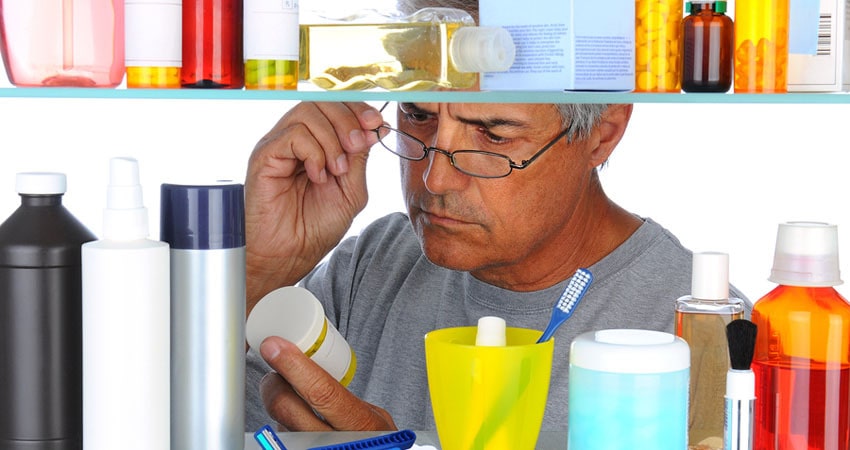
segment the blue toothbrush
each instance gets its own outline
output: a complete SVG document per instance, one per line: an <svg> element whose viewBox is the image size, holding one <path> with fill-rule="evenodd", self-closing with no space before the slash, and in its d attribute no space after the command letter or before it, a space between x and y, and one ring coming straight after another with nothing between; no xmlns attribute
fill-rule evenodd
<svg viewBox="0 0 850 450"><path fill-rule="evenodd" d="M581 300L584 296L593 279L591 272L583 268L579 268L571 278L562 294L554 306L552 316L548 325L537 343L541 343L549 340L560 325L570 317Z"/></svg>

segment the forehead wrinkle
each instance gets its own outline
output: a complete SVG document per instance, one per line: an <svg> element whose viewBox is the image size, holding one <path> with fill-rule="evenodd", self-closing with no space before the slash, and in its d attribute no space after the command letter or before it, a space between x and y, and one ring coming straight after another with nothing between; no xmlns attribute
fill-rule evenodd
<svg viewBox="0 0 850 450"><path fill-rule="evenodd" d="M524 130L531 128L533 125L533 117L528 120L524 120L500 116L490 111L484 111L477 117L470 117L458 112L454 106L463 104L457 104L451 103L447 104L429 103L422 104L420 103L406 102L399 105L401 111L405 113L412 114L420 113L433 115L439 117L439 110L444 109L449 117L466 125L480 127L488 129L503 127ZM428 107L433 105L437 105L436 111L432 108Z"/></svg>
<svg viewBox="0 0 850 450"><path fill-rule="evenodd" d="M520 129L528 128L530 123L522 120L501 116L491 111L485 110L472 117L465 115L462 111L457 111L457 108L453 108L454 104L450 104L447 108L451 117L458 121L467 125L479 126L487 129L499 127L506 127Z"/></svg>

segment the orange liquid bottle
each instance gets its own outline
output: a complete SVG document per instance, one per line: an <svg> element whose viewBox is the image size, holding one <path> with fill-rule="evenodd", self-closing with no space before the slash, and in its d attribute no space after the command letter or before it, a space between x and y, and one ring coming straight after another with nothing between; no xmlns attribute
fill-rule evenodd
<svg viewBox="0 0 850 450"><path fill-rule="evenodd" d="M850 446L850 304L832 287L841 283L838 270L837 233L835 225L813 223L791 223L780 225L771 280L780 284L755 303L751 320L759 327L752 367L755 374L756 400L754 419L754 447L760 450L798 449L847 450Z"/></svg>

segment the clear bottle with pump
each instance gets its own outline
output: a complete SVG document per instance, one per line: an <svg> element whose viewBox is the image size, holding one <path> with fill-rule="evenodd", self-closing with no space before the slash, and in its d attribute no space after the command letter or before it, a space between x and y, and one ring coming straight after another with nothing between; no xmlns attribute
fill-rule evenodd
<svg viewBox="0 0 850 450"><path fill-rule="evenodd" d="M182 4L181 0L125 0L125 63L127 75L126 83L128 88L180 88L180 73L182 62Z"/></svg>
<svg viewBox="0 0 850 450"><path fill-rule="evenodd" d="M758 328L752 369L755 375L756 399L754 419L754 442L758 450L805 449L847 450L850 446L850 303L833 288L842 283L839 270L837 226L825 223L807 222L790 222L778 225L773 266L769 280L779 285L753 304L752 321Z"/></svg>
<svg viewBox="0 0 850 450"><path fill-rule="evenodd" d="M328 23L301 24L300 31L299 79L311 81L321 88L329 90L354 90L380 87L389 90L424 90L436 88L478 88L479 73L509 70L514 60L516 50L510 34L501 27L475 27L474 19L465 11L449 8L426 8L406 17L393 17L366 15L333 20Z"/></svg>
<svg viewBox="0 0 850 450"><path fill-rule="evenodd" d="M61 173L18 173L16 180L17 190L21 198L20 206L0 225L0 406L0 448L7 450L26 450L40 448L55 450L78 450L82 448L82 318L80 248L83 243L94 240L95 236L63 206L62 199L66 189L66 176Z"/></svg>
<svg viewBox="0 0 850 450"><path fill-rule="evenodd" d="M83 339L83 377L84 381L83 440L85 450L113 450L119 442L122 449L145 450L170 448L170 335L169 248L166 243L149 239L148 213L143 203L137 160L130 158L111 158L107 203L103 215L102 239L82 245ZM127 434L128 425L134 430L132 439Z"/></svg>
<svg viewBox="0 0 850 450"><path fill-rule="evenodd" d="M734 93L787 93L788 34L789 24L790 0L736 0L734 30L735 39L734 68Z"/></svg>
<svg viewBox="0 0 850 450"><path fill-rule="evenodd" d="M683 9L681 0L636 0L635 5L635 92L668 92L677 93L681 92L681 25Z"/></svg>
<svg viewBox="0 0 850 450"><path fill-rule="evenodd" d="M0 4L0 48L9 80L14 85L24 87L59 86L86 87L115 87L122 83L125 71L124 60L124 0L54 0L48 1L22 0L2 0Z"/></svg>
<svg viewBox="0 0 850 450"><path fill-rule="evenodd" d="M727 92L732 85L734 41L734 25L731 18L726 15L726 1L704 1L696 0L685 4L687 16L683 19L682 35L683 45L682 90L686 92Z"/></svg>
<svg viewBox="0 0 850 450"><path fill-rule="evenodd" d="M299 23L299 0L244 0L244 37L245 89L286 90L296 89L298 81Z"/></svg>
<svg viewBox="0 0 850 450"><path fill-rule="evenodd" d="M729 264L729 254L717 252L703 252L693 254L692 284L691 293L676 300L676 335L684 339L690 347L691 369L689 396L688 433L688 449L719 450L723 448L726 377L729 367L729 358L726 325L734 320L744 318L744 300L729 296L728 268Z"/></svg>

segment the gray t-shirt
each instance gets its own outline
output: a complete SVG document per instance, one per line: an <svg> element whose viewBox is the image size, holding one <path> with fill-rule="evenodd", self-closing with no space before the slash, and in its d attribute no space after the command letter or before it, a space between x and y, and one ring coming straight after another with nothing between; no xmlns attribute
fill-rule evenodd
<svg viewBox="0 0 850 450"><path fill-rule="evenodd" d="M394 213L371 224L359 236L342 241L327 263L318 266L301 284L323 301L326 314L353 348L357 357L357 370L349 389L364 400L387 410L401 429L435 430L428 391L423 338L427 332L440 328L475 325L481 316L498 316L504 318L509 326L544 330L554 307L568 280L546 289L532 292L513 292L479 281L468 273L449 270L433 264L425 257L406 214ZM633 235L611 253L589 268L594 278L589 290L570 318L555 332L552 374L543 430L567 430L567 393L570 343L579 334L600 329L623 328L649 329L674 333L674 303L677 298L690 294L692 255L672 234L650 219L645 220ZM248 352L246 431L254 431L272 420L264 410L258 391L259 380L270 369L256 353ZM744 299L740 292L732 288L730 295Z"/></svg>

